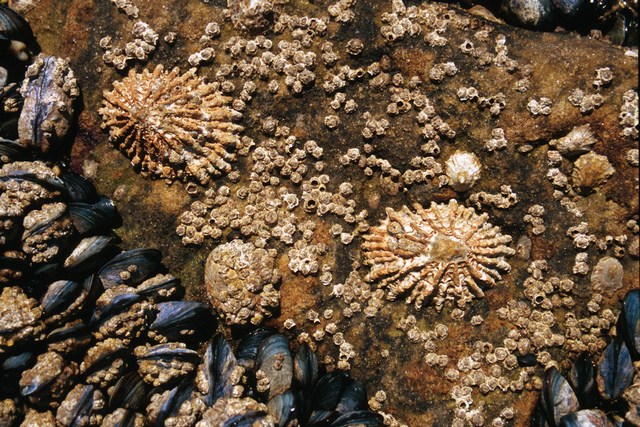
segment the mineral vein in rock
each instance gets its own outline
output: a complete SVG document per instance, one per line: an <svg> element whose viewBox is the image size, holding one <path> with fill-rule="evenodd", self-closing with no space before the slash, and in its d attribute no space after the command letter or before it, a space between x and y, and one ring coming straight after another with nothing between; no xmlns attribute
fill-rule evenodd
<svg viewBox="0 0 640 427"><path fill-rule="evenodd" d="M194 68L181 75L178 67L166 73L161 64L152 72L145 69L139 75L133 70L121 81L114 82L113 91L105 91L103 107L99 111L103 118L102 128L109 128L110 140L129 156L133 165L140 168L142 173L166 179L194 180L204 184L211 178L227 173L231 170L230 162L236 158L234 152L241 144L238 134L243 128L233 122L241 117L241 113L229 107L231 98L222 95L215 84L207 83L197 76Z"/></svg>
<svg viewBox="0 0 640 427"><path fill-rule="evenodd" d="M418 204L414 204L415 213L405 206L399 212L387 207L387 217L364 237L363 249L365 262L371 269L365 280L379 283L379 287L388 289L388 299L393 300L399 295L412 291L406 300L420 309L427 298L433 298L436 309L440 310L446 300L456 300L459 306L463 306L475 296L480 297L484 295L481 285L492 286L501 278L500 271L509 271L510 267L504 257L515 254L514 250L506 246L511 240L510 236L501 234L499 227L487 223L488 214L477 215L474 209L460 205L453 199L447 204L432 203L427 210Z"/></svg>

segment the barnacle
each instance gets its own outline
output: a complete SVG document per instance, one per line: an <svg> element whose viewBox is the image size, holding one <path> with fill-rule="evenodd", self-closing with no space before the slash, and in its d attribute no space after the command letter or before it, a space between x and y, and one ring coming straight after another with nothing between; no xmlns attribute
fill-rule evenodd
<svg viewBox="0 0 640 427"><path fill-rule="evenodd" d="M592 148L592 147L597 141L588 123L580 126L576 126L566 135L558 139L551 140L548 144L558 150L561 154L569 156L571 155L588 153Z"/></svg>
<svg viewBox="0 0 640 427"><path fill-rule="evenodd" d="M575 161L572 176L573 186L584 192L588 192L597 188L605 184L609 178L616 172L606 156L590 152L581 156Z"/></svg>
<svg viewBox="0 0 640 427"><path fill-rule="evenodd" d="M221 95L215 84L205 82L195 74L195 69L191 69L182 75L177 67L167 73L159 64L152 73L145 69L139 75L132 70L122 81L114 82L114 90L104 93L104 105L99 111L104 120L101 127L109 128L110 140L129 156L133 165L140 168L143 173L166 179L195 180L205 185L211 178L230 172L231 168L230 162L236 158L234 152L241 144L238 134L243 128L233 122L241 117L241 113L229 107L232 98Z"/></svg>
<svg viewBox="0 0 640 427"><path fill-rule="evenodd" d="M499 227L487 223L487 214L477 215L474 209L460 205L453 199L447 204L433 204L427 210L418 204L414 204L415 213L405 206L399 212L387 207L387 217L364 237L365 241L362 246L366 265L372 267L365 280L379 283L379 287L388 288L388 299L392 300L410 290L407 302L414 304L419 309L427 298L433 298L436 309L440 310L446 300L457 300L458 306L463 306L475 296L482 297L483 293L479 282L492 287L501 277L499 270L509 271L510 267L504 256L514 255L514 250L506 246L511 240L510 236L501 234Z"/></svg>
<svg viewBox="0 0 640 427"><path fill-rule="evenodd" d="M446 174L449 179L450 186L456 191L463 192L469 190L480 178L482 166L480 162L475 154L459 150L458 150L446 161Z"/></svg>
<svg viewBox="0 0 640 427"><path fill-rule="evenodd" d="M271 317L271 311L279 306L280 295L275 286L280 280L280 275L275 266L275 251L257 247L252 243L245 243L237 239L230 242L216 247L207 258L205 269L205 282L210 300L213 306L228 324L244 325L248 323L259 324L267 317Z"/></svg>

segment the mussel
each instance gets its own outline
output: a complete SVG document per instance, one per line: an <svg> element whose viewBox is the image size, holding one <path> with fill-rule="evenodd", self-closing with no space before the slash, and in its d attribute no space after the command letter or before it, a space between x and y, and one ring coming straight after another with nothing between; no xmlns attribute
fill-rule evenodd
<svg viewBox="0 0 640 427"><path fill-rule="evenodd" d="M636 343L638 339L637 321L638 317L638 290L632 290L626 294L616 328L617 334L606 347L596 366L589 355L581 354L573 363L570 371L565 377L556 367L550 367L545 373L543 387L538 404L532 415L531 426L563 426L570 427L586 425L600 427L622 425L622 420L634 410L629 410L632 403L627 401L628 397L627 392L632 388L637 371L634 367L634 357L626 342Z"/></svg>

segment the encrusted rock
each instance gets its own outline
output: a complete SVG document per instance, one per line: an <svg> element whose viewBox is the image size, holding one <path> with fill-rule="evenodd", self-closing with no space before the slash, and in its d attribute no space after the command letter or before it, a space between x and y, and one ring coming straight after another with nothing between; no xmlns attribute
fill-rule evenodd
<svg viewBox="0 0 640 427"><path fill-rule="evenodd" d="M249 322L255 325L260 324L265 317L271 316L271 311L279 306L280 294L275 288L281 276L275 266L275 251L256 247L253 243L245 243L236 239L229 243L216 247L208 256L205 267L205 281L209 298L213 306L225 320L227 324L234 324L241 325Z"/></svg>

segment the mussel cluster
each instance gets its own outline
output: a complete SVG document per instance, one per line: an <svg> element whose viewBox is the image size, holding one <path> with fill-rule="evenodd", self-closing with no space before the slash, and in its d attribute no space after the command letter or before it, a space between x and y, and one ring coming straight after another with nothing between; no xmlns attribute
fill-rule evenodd
<svg viewBox="0 0 640 427"><path fill-rule="evenodd" d="M209 304L183 300L185 290L178 279L164 271L160 250L141 248L123 251L113 230L122 221L111 199L100 196L90 181L32 157L56 152L51 146L65 141L73 115L73 102L79 91L67 62L51 57L33 57L33 50L18 37L22 33L34 38L25 20L0 3L0 217L0 425L117 426L165 425L178 426L382 426L381 416L369 410L364 387L342 372L323 373L316 357L307 345L301 345L294 354L284 336L268 329L255 329L242 339L235 354L223 335L214 335L218 326ZM22 61L22 74L16 72L15 61Z"/></svg>
<svg viewBox="0 0 640 427"><path fill-rule="evenodd" d="M17 13L5 5L0 4L0 138L13 139L17 138L17 121L22 101L19 91L19 85L24 75L25 70L29 63L28 61L32 52L37 52L37 45L31 29L26 21Z"/></svg>
<svg viewBox="0 0 640 427"><path fill-rule="evenodd" d="M484 6L496 16L503 18L513 25L543 31L551 31L559 27L576 31L587 35L593 30L599 30L609 38L614 44L632 46L638 46L638 0L503 0L499 1L487 0L457 0L463 7Z"/></svg>
<svg viewBox="0 0 640 427"><path fill-rule="evenodd" d="M545 373L543 388L530 425L538 427L577 427L581 426L604 427L640 425L640 290L631 290L626 296L616 326L616 334L595 365L588 355L584 354L577 358L572 365L570 372L564 375L555 367L550 367Z"/></svg>
<svg viewBox="0 0 640 427"><path fill-rule="evenodd" d="M93 185L77 175L59 175L40 161L7 162L0 170L0 200L2 264L0 275L0 425L105 425L112 426L145 425L258 426L319 425L342 426L357 425L382 426L380 416L368 410L365 388L342 372L321 375L316 356L305 344L293 354L285 337L267 329L257 329L241 341L235 356L228 342L218 334L200 351L201 345L216 331L216 322L207 303L181 300L185 290L177 278L161 272L161 253L153 249L118 250L112 228L118 224L118 215L110 199L99 197Z"/></svg>
<svg viewBox="0 0 640 427"><path fill-rule="evenodd" d="M75 76L67 61L58 57L43 55L36 55L39 49L28 23L16 12L4 5L0 4L0 143L2 143L2 154L8 151L10 155L3 162L16 159L18 155L29 155L57 154L67 148L70 140L68 136L75 123L76 102L80 94ZM24 148L24 153L16 153L19 148Z"/></svg>

